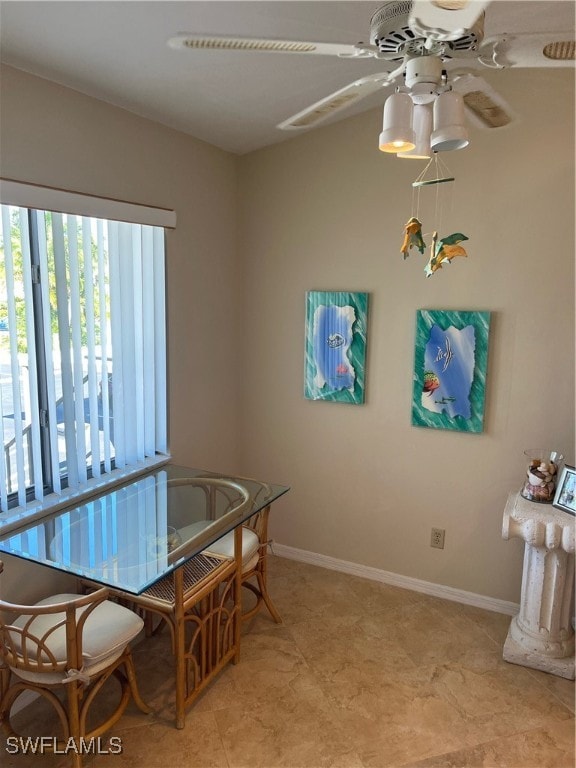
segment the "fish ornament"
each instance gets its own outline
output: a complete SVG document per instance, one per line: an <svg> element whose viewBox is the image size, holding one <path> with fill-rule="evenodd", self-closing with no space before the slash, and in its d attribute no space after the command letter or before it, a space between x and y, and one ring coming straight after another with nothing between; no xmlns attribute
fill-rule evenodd
<svg viewBox="0 0 576 768"><path fill-rule="evenodd" d="M425 268L426 277L432 276L437 270L442 268L442 263L446 261L450 263L452 259L458 256L468 257L466 251L459 243L470 238L461 233L457 233L438 239L438 233L434 232L432 237L431 254L429 261Z"/></svg>
<svg viewBox="0 0 576 768"><path fill-rule="evenodd" d="M425 371L424 376L423 393L425 393L429 396L437 389L440 387L441 383L439 377L432 371Z"/></svg>
<svg viewBox="0 0 576 768"><path fill-rule="evenodd" d="M411 217L405 225L405 234L401 249L404 259L408 257L409 253L409 249L415 246L422 255L424 253L426 246L422 236L422 223L415 217Z"/></svg>

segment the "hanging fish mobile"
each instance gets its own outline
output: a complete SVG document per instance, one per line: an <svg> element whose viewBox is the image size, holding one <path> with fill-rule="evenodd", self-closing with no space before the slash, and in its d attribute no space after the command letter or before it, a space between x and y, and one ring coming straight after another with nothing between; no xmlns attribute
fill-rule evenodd
<svg viewBox="0 0 576 768"><path fill-rule="evenodd" d="M458 256L467 257L467 252L459 243L469 239L465 234L455 233L438 239L438 233L434 232L432 236L431 252L429 260L424 270L427 277L432 276L437 270L441 269L444 262L451 263L452 259ZM415 217L411 217L406 224L404 239L400 250L405 260L408 256L410 249L415 246L422 255L426 247L422 234L422 223Z"/></svg>
<svg viewBox="0 0 576 768"><path fill-rule="evenodd" d="M417 214L409 218L404 228L404 238L400 250L405 260L410 254L410 250L414 247L423 255L427 247L422 234L422 224L418 217L418 212L420 208L420 191L432 186L438 189L438 185L451 184L455 179L436 152L430 159L423 170L412 184L413 190L413 212ZM446 263L450 264L455 257L467 257L467 251L459 244L469 239L465 234L458 232L439 238L437 231L433 231L430 256L424 270L427 277L431 276L440 269ZM439 195L437 190L436 199L435 220L441 218L441 207L439 203ZM429 384L431 388L429 392L433 391L435 381L431 380ZM438 221L437 229L441 228Z"/></svg>

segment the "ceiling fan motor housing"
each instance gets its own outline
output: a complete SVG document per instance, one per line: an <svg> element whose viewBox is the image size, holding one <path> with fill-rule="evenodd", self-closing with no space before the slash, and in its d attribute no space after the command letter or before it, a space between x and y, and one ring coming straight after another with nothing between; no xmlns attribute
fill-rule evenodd
<svg viewBox="0 0 576 768"><path fill-rule="evenodd" d="M455 40L443 40L435 44L438 50L425 46L426 38L413 31L409 25L409 17L412 6L411 0L394 0L383 5L373 14L370 24L370 42L377 47L384 58L392 60L401 60L404 55L409 53L416 54L441 52L447 58L456 55L458 51L468 51L477 49L484 36L484 14L480 16L469 30Z"/></svg>
<svg viewBox="0 0 576 768"><path fill-rule="evenodd" d="M406 66L406 83L409 88L418 83L439 83L442 73L442 62L440 58L436 56L419 56L408 60Z"/></svg>

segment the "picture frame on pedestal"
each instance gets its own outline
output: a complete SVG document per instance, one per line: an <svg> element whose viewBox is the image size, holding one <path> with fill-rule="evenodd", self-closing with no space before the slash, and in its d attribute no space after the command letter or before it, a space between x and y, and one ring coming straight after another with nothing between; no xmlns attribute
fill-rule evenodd
<svg viewBox="0 0 576 768"><path fill-rule="evenodd" d="M570 514L576 517L576 468L566 464L562 469L559 477L553 502L553 506Z"/></svg>

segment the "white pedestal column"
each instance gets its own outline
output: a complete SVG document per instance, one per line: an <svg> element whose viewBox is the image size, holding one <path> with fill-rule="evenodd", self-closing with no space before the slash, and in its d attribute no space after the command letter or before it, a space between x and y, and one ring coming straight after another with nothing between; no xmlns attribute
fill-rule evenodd
<svg viewBox="0 0 576 768"><path fill-rule="evenodd" d="M504 647L503 658L509 662L537 669L570 679L575 679L574 630L571 623L574 613L574 578L575 518L551 505L531 502L514 492L509 495L503 518L503 539L516 537L525 540L525 549L520 611L512 620Z"/></svg>

